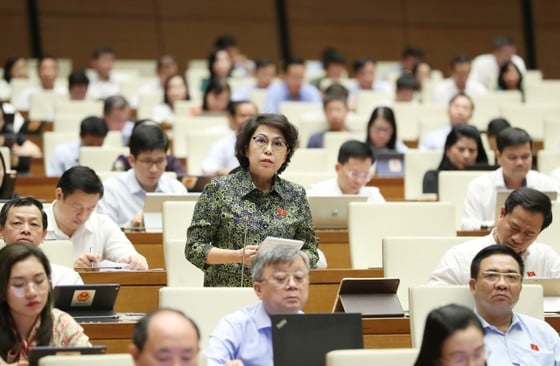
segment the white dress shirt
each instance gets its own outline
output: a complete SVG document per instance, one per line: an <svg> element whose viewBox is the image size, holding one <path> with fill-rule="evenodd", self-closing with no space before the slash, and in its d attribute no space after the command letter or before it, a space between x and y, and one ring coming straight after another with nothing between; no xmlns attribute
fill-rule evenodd
<svg viewBox="0 0 560 366"><path fill-rule="evenodd" d="M213 143L210 147L207 155L201 165L203 173L209 175L215 174L219 169L226 168L231 170L239 166L239 162L235 155L235 151L236 135L234 131L230 131L227 135Z"/></svg>
<svg viewBox="0 0 560 366"><path fill-rule="evenodd" d="M447 125L431 131L425 134L421 139L419 145L419 150L437 150L443 152L445 147L445 143L447 136L451 130L451 125Z"/></svg>
<svg viewBox="0 0 560 366"><path fill-rule="evenodd" d="M46 168L46 175L49 177L56 177L60 176L68 169L77 165L78 165L80 145L82 144L80 140L58 145L52 153Z"/></svg>
<svg viewBox="0 0 560 366"><path fill-rule="evenodd" d="M464 205L464 211L462 219L462 230L477 230L484 226L494 226L496 218L496 193L498 189L503 190L507 189L504 180L502 167L494 171L480 176L472 180L469 184L465 198ZM541 191L559 191L556 185L552 178L531 169L526 176L526 186Z"/></svg>
<svg viewBox="0 0 560 366"><path fill-rule="evenodd" d="M449 105L448 104L452 97L456 95L460 92L454 79L450 77L445 79L436 85L434 90L433 103ZM478 81L469 79L466 83L464 93L470 96L474 95L487 94L488 92L485 86Z"/></svg>
<svg viewBox="0 0 560 366"><path fill-rule="evenodd" d="M344 195L340 189L336 178L332 178L334 179L327 180L313 184L306 190L308 196L340 196ZM384 198L377 187L367 186L363 186L360 190L357 195L367 196L370 203L381 203L386 202Z"/></svg>
<svg viewBox="0 0 560 366"><path fill-rule="evenodd" d="M500 67L497 62L493 54L484 54L476 57L471 64L471 70L468 79L477 81L489 90L496 90L497 82ZM511 60L519 69L522 75L525 75L526 71L526 67L523 59L517 55L513 55Z"/></svg>
<svg viewBox="0 0 560 366"><path fill-rule="evenodd" d="M51 279L53 287L64 285L83 285L84 283L82 279L78 273L72 269L66 267L58 264L51 263Z"/></svg>

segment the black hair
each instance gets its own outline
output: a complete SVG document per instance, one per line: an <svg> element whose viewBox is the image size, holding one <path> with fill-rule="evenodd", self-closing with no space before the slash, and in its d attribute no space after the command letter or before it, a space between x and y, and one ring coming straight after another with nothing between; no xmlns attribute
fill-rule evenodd
<svg viewBox="0 0 560 366"><path fill-rule="evenodd" d="M88 135L100 137L106 137L108 133L108 128L105 121L102 118L94 116L90 116L83 119L80 124L80 137L84 137Z"/></svg>
<svg viewBox="0 0 560 366"><path fill-rule="evenodd" d="M233 46L237 46L237 41L235 37L231 35L221 35L215 39L214 46L214 47L219 48L225 48Z"/></svg>
<svg viewBox="0 0 560 366"><path fill-rule="evenodd" d="M487 136L497 136L498 133L504 129L508 127L511 127L511 124L504 118L499 117L501 118L495 118L491 120L488 124L486 132Z"/></svg>
<svg viewBox="0 0 560 366"><path fill-rule="evenodd" d="M141 120L136 122L130 136L129 144L130 154L137 158L140 153L148 151L158 150L162 150L167 154L169 143L167 135L162 129L160 125L151 120Z"/></svg>
<svg viewBox="0 0 560 366"><path fill-rule="evenodd" d="M228 99L231 99L231 90L229 85L225 79L219 78L211 78L209 83L203 95L203 102L202 107L203 111L208 111L209 109L207 98L209 94L217 95L226 92L230 95Z"/></svg>
<svg viewBox="0 0 560 366"><path fill-rule="evenodd" d="M462 54L455 57L451 60L450 65L451 69L454 69L457 65L462 64L469 63L471 62L471 58L469 56Z"/></svg>
<svg viewBox="0 0 560 366"><path fill-rule="evenodd" d="M401 76L396 80L396 86L397 90L404 89L411 89L416 91L420 89L420 84L419 82L414 75L410 74L405 74Z"/></svg>
<svg viewBox="0 0 560 366"><path fill-rule="evenodd" d="M368 144L366 143L355 140L350 140L345 142L340 146L337 159L338 163L345 164L350 158L354 158L362 160L370 159L373 164L374 158L372 150Z"/></svg>
<svg viewBox="0 0 560 366"><path fill-rule="evenodd" d="M465 97L469 102L471 106L471 111L474 111L474 103L471 97L462 91L460 91L451 98L448 103L448 106L451 106L454 102L454 101L460 97Z"/></svg>
<svg viewBox="0 0 560 366"><path fill-rule="evenodd" d="M483 326L478 318L471 309L461 305L455 304L449 304L432 310L427 316L423 336L422 343L416 360L413 366L433 366L438 365L442 355L442 350L444 342L457 331L464 330L471 326L477 327L483 337L484 333Z"/></svg>
<svg viewBox="0 0 560 366"><path fill-rule="evenodd" d="M521 145L529 143L531 151L532 149L532 139L530 135L524 130L520 128L516 127L507 127L499 132L496 138L496 143L498 151L502 154L506 147Z"/></svg>
<svg viewBox="0 0 560 366"><path fill-rule="evenodd" d="M424 58L424 52L421 48L413 46L407 46L409 47L405 47L402 53L402 57L416 57L421 59Z"/></svg>
<svg viewBox="0 0 560 366"><path fill-rule="evenodd" d="M168 105L173 109L173 106L170 101L168 97L167 90L169 86L169 84L173 78L178 77L182 80L185 86L186 90L186 96L185 100L190 100L189 90L188 89L188 85L185 77L181 74L175 74L170 76L165 80L163 88L164 92L164 103Z"/></svg>
<svg viewBox="0 0 560 366"><path fill-rule="evenodd" d="M359 72L366 64L370 62L374 64L375 66L375 60L369 57L365 56L361 56L357 58L356 58L353 63L352 65L352 69L355 74Z"/></svg>
<svg viewBox="0 0 560 366"><path fill-rule="evenodd" d="M303 58L299 57L289 57L283 64L283 71L286 72L288 71L289 67L289 66L296 65L305 65L305 62Z"/></svg>
<svg viewBox="0 0 560 366"><path fill-rule="evenodd" d="M526 187L521 187L511 192L504 202L505 214L509 214L512 213L515 207L520 206L525 209L537 213L541 213L543 216L543 223L541 227L541 231L547 228L552 223L553 217L551 200L546 194L538 190Z"/></svg>
<svg viewBox="0 0 560 366"><path fill-rule="evenodd" d="M456 169L448 158L446 153L448 148L449 148L456 144L459 139L463 137L472 139L476 142L477 148L477 157L475 163L476 164L488 165L488 158L481 139L480 133L476 127L466 124L462 124L453 127L446 138L442 158L438 167L438 170L452 170Z"/></svg>
<svg viewBox="0 0 560 366"><path fill-rule="evenodd" d="M3 77L6 82L10 83L12 77L11 73L14 66L19 60L26 60L26 58L22 56L18 55L14 55L14 56L9 57L5 62L3 66Z"/></svg>
<svg viewBox="0 0 560 366"><path fill-rule="evenodd" d="M88 194L99 194L99 199L103 198L104 187L102 182L93 169L83 166L78 165L68 169L62 175L57 184L57 188L60 188L65 198L78 190Z"/></svg>
<svg viewBox="0 0 560 366"><path fill-rule="evenodd" d="M347 99L349 95L349 91L348 90L345 86L340 83L336 82L334 82L326 88L323 92L324 98L323 97L323 102L324 104L326 98L333 97L342 97L346 99Z"/></svg>
<svg viewBox="0 0 560 366"><path fill-rule="evenodd" d="M178 67L178 62L174 55L164 55L160 57L159 57L156 63L156 67L158 71L159 70L165 67L171 66L174 65Z"/></svg>
<svg viewBox="0 0 560 366"><path fill-rule="evenodd" d="M343 103L346 107L347 109L347 96L341 95L343 94L337 94L334 93L330 94L325 94L323 98L323 107L325 110L329 103L333 102L334 101L339 101Z"/></svg>
<svg viewBox="0 0 560 366"><path fill-rule="evenodd" d="M243 100L233 101L229 100L231 101L228 104L227 111L230 116L233 117L235 116L237 112L237 108L241 105L246 104L250 104L257 108L255 104L251 101L247 100Z"/></svg>
<svg viewBox="0 0 560 366"><path fill-rule="evenodd" d="M374 123L378 118L382 118L387 121L391 125L393 129L393 133L387 144L387 148L392 150L396 149L397 133L397 126L395 117L393 111L390 107L382 106L374 109L369 119L366 129L366 142L372 146L373 146L373 142L370 137L370 133L369 132Z"/></svg>
<svg viewBox="0 0 560 366"><path fill-rule="evenodd" d="M521 255L508 246L507 246L502 243L492 245L488 246L480 250L474 257L471 263L470 270L470 275L471 279L476 279L478 276L480 271L480 267L482 260L493 255L508 255L512 257L517 262L519 266L519 270L522 277L524 276L524 263Z"/></svg>
<svg viewBox="0 0 560 366"><path fill-rule="evenodd" d="M48 225L48 221L46 212L44 211L42 202L31 196L25 196L21 197L15 198L4 203L0 211L0 227L5 227L7 221L9 210L14 207L29 206L34 206L38 208L41 213L41 219L43 227L42 229L46 230Z"/></svg>
<svg viewBox="0 0 560 366"><path fill-rule="evenodd" d="M238 131L236 141L235 150L235 154L242 168L246 170L249 168L249 160L246 155L246 148L249 144L254 133L259 126L263 125L275 128L281 131L286 143L288 151L284 162L277 172L279 174L286 169L293 155L297 143L298 133L297 129L283 114L257 114L242 124Z"/></svg>
<svg viewBox="0 0 560 366"><path fill-rule="evenodd" d="M222 47L223 48L214 48L210 53L207 60L208 62L208 69L210 73L210 79L214 79L219 78L219 77L215 75L214 67L214 63L215 63L217 59L218 53L222 51L227 53L228 57L230 57L229 53L226 49ZM233 60L231 60L231 66L228 72L229 77L234 67Z"/></svg>
<svg viewBox="0 0 560 366"><path fill-rule="evenodd" d="M103 111L104 114L109 114L112 110L117 109L123 109L129 106L129 104L125 97L121 95L114 95L109 97L108 97L104 100Z"/></svg>
<svg viewBox="0 0 560 366"><path fill-rule="evenodd" d="M498 82L498 88L501 90L506 90L508 89L505 82L505 73L508 72L508 68L511 66L514 68L519 76L519 80L517 84L515 89L521 91L523 91L522 84L523 86L523 75L517 65L511 61L509 61L500 67L497 84Z"/></svg>
<svg viewBox="0 0 560 366"><path fill-rule="evenodd" d="M336 49L334 48L329 47L325 49L324 49L321 56L321 61L324 69L325 69L332 64L337 65L345 65L346 61L342 53Z"/></svg>
<svg viewBox="0 0 560 366"><path fill-rule="evenodd" d="M266 58L260 58L256 60L255 61L255 69L258 70L258 69L272 65L275 65L270 59Z"/></svg>
<svg viewBox="0 0 560 366"><path fill-rule="evenodd" d="M97 59L104 55L110 55L115 56L115 53L113 49L109 47L105 46L101 46L96 48L92 51L92 57L93 59Z"/></svg>
<svg viewBox="0 0 560 366"><path fill-rule="evenodd" d="M514 42L512 38L508 36L504 35L496 36L493 40L493 48L496 49L506 46L513 46Z"/></svg>
<svg viewBox="0 0 560 366"><path fill-rule="evenodd" d="M89 79L83 69L78 69L80 70L75 70L70 73L68 77L68 87L71 88L76 85L84 85L88 86L89 84Z"/></svg>

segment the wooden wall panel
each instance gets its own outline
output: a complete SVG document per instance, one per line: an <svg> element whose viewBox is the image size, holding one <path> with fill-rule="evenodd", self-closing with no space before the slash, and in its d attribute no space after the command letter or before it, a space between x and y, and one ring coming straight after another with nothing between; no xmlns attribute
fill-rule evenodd
<svg viewBox="0 0 560 366"><path fill-rule="evenodd" d="M543 72L545 78L560 78L560 64L558 61L560 58L560 22L557 15L560 14L560 2L553 0L540 0L538 1L533 1L533 14L535 19L536 57L538 65Z"/></svg>
<svg viewBox="0 0 560 366"><path fill-rule="evenodd" d="M0 1L0 22L4 31L0 33L0 44L2 45L0 53L0 67L2 67L6 59L11 56L16 54L28 57L31 54L28 25L26 13L25 1Z"/></svg>

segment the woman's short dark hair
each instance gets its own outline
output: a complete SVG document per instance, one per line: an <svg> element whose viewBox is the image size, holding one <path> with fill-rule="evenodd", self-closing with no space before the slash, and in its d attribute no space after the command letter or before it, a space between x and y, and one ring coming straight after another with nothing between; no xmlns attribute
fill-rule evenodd
<svg viewBox="0 0 560 366"><path fill-rule="evenodd" d="M5 62L3 66L3 78L4 78L6 82L10 83L10 82L12 78L12 70L17 61L22 60L26 60L26 58L22 56L18 55L14 55L14 56L9 57Z"/></svg>
<svg viewBox="0 0 560 366"><path fill-rule="evenodd" d="M442 356L442 347L444 342L457 331L466 329L471 326L477 328L483 337L484 331L481 322L471 309L461 305L455 304L449 304L433 310L428 314L425 325L422 342L417 359L413 366L432 366L437 365Z"/></svg>
<svg viewBox="0 0 560 366"><path fill-rule="evenodd" d="M252 137L257 128L261 125L272 127L280 130L286 142L288 149L286 159L276 174L280 174L288 165L294 152L297 143L298 131L296 127L282 114L257 114L242 124L237 134L235 149L235 153L241 167L247 170L249 167L249 161L246 155L246 148L249 144Z"/></svg>
<svg viewBox="0 0 560 366"><path fill-rule="evenodd" d="M460 138L467 138L472 139L476 142L477 148L477 156L475 164L488 164L488 158L482 142L480 134L477 128L471 125L466 124L462 124L452 128L447 137L445 143L443 155L437 170L450 170L452 165L447 156L447 149L455 145Z"/></svg>
<svg viewBox="0 0 560 366"><path fill-rule="evenodd" d="M381 118L387 121L391 125L393 129L393 133L387 144L386 148L393 150L396 148L397 134L397 126L395 117L393 111L390 107L382 106L374 109L370 117L366 130L366 142L373 146L373 141L371 141L369 131L373 124L376 119Z"/></svg>
<svg viewBox="0 0 560 366"><path fill-rule="evenodd" d="M33 257L37 258L42 265L49 281L51 278L51 267L47 258L40 248L34 245L18 243L7 245L0 250L0 358L7 359L8 352L14 353L18 353L22 351L21 347L22 339L13 330L9 306L7 300L7 293L12 269L15 264L28 258ZM37 345L48 345L52 337L53 321L51 313L53 302L52 286L49 285L49 289L46 303L40 314L40 324L37 334Z"/></svg>
<svg viewBox="0 0 560 366"><path fill-rule="evenodd" d="M203 101L202 108L205 112L209 110L207 99L208 95L211 94L217 95L223 92L227 92L229 95L228 99L231 99L231 90L229 85L225 79L219 78L211 78L209 83L203 94Z"/></svg>

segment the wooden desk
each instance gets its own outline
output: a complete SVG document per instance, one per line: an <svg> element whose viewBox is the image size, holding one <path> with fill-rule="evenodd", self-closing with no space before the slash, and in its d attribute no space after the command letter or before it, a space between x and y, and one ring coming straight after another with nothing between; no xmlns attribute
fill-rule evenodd
<svg viewBox="0 0 560 366"><path fill-rule="evenodd" d="M133 244L138 252L144 256L147 260L150 268L165 268L165 264L163 248L163 238L162 233L131 232L127 232L126 235Z"/></svg>
<svg viewBox="0 0 560 366"><path fill-rule="evenodd" d="M54 199L56 186L58 182L59 178L57 177L37 177L19 176L16 178L16 182L15 191L21 196L25 196L29 195L33 196L38 199L50 202Z"/></svg>
<svg viewBox="0 0 560 366"><path fill-rule="evenodd" d="M124 271L106 272L80 271L80 274L85 284L93 284L116 283L120 284L121 286L115 307L115 311L120 312L146 312L159 307L159 288L166 286L166 271Z"/></svg>
<svg viewBox="0 0 560 366"><path fill-rule="evenodd" d="M96 323L81 323L81 325L84 329L84 333L90 338L90 342L94 345L107 345L107 353L128 353L128 345L130 344L134 326L137 323L133 321L120 321L118 322Z"/></svg>
<svg viewBox="0 0 560 366"><path fill-rule="evenodd" d="M387 201L404 201L404 178L393 178L385 177L387 178L378 177L374 177L366 184L369 186L375 186L379 188L382 194Z"/></svg>

